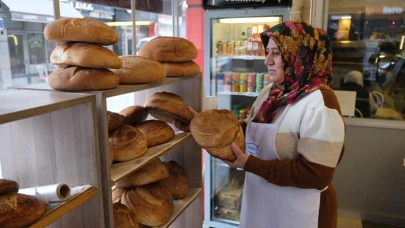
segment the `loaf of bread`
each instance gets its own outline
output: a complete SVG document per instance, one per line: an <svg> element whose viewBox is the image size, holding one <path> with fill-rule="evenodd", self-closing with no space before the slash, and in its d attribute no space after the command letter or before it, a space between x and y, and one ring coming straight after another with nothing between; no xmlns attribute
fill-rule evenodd
<svg viewBox="0 0 405 228"><path fill-rule="evenodd" d="M144 121L136 125L134 125L138 130L144 134L147 140L148 148L160 145L170 141L175 137L175 133L174 131L166 122L158 120L147 120L149 121Z"/></svg>
<svg viewBox="0 0 405 228"><path fill-rule="evenodd" d="M108 129L108 131L113 131L119 128L124 125L124 116L123 116L118 113L107 111Z"/></svg>
<svg viewBox="0 0 405 228"><path fill-rule="evenodd" d="M215 108L210 110L206 110L197 114L190 123L190 130L194 138L199 145L204 148L214 157L232 162L236 160L236 158L230 146L231 143L234 143L245 153L245 141L242 128L235 116L231 111L223 109L219 110Z"/></svg>
<svg viewBox="0 0 405 228"><path fill-rule="evenodd" d="M65 18L63 19L58 19L46 25L44 32L45 39L52 42L59 43L65 43L71 41L94 43L104 45L110 45L115 44L118 40L118 33L111 27L102 22L95 19L89 18Z"/></svg>
<svg viewBox="0 0 405 228"><path fill-rule="evenodd" d="M119 76L120 84L137 84L150 83L158 81L164 79L166 76L166 72L162 64L157 61L147 58L140 56L121 56L120 58L123 63L122 68L118 69L110 69L114 72Z"/></svg>
<svg viewBox="0 0 405 228"><path fill-rule="evenodd" d="M117 188L114 186L112 190L112 202L115 203L119 203L121 202L121 198L123 194L126 191L123 189Z"/></svg>
<svg viewBox="0 0 405 228"><path fill-rule="evenodd" d="M200 69L199 65L193 61L187 61L189 62L169 63L162 63L162 64L166 71L166 76L169 77L180 77L193 76L199 74L201 70Z"/></svg>
<svg viewBox="0 0 405 228"><path fill-rule="evenodd" d="M125 108L119 112L124 118L124 119L125 124L131 125L136 124L145 120L146 120L147 116L148 116L148 112L146 108L142 106L136 105L132 106L128 106L130 107Z"/></svg>
<svg viewBox="0 0 405 228"><path fill-rule="evenodd" d="M17 193L10 193L0 196L0 228L21 228L29 226L35 222L45 213L46 209L45 203L44 203L35 197L30 196Z"/></svg>
<svg viewBox="0 0 405 228"><path fill-rule="evenodd" d="M166 223L170 218L174 210L174 206L170 192L162 186L160 182L152 184L143 186L133 189L125 191L122 197L122 203L126 205L129 209L134 211L136 219L139 223L149 226L160 226Z"/></svg>
<svg viewBox="0 0 405 228"><path fill-rule="evenodd" d="M101 90L112 89L117 87L119 83L119 79L117 75L110 71L106 69L85 68L81 67L73 66L69 66L71 67L61 68L51 73L48 79L48 83L50 87L56 90L67 91L88 91Z"/></svg>
<svg viewBox="0 0 405 228"><path fill-rule="evenodd" d="M163 163L166 167L169 173L169 177L163 180L162 181L162 185L168 189L174 199L183 199L187 196L189 189L189 182L188 182L186 174L182 167L176 162L174 161L168 161L170 162L165 162Z"/></svg>
<svg viewBox="0 0 405 228"><path fill-rule="evenodd" d="M147 142L146 138L140 131L133 127L129 125L123 125L123 126L110 134L109 139L110 147L113 152L114 160L119 162L131 160L142 156L146 153L147 149Z"/></svg>
<svg viewBox="0 0 405 228"><path fill-rule="evenodd" d="M155 118L169 123L172 123L174 119L178 120L183 123L189 124L192 118L192 115L184 101L181 97L173 93L167 92L159 92L155 93L147 99L144 106L148 109L149 114Z"/></svg>
<svg viewBox="0 0 405 228"><path fill-rule="evenodd" d="M134 188L138 186L141 186L160 181L168 177L169 175L168 171L165 165L161 162L159 158L152 160L149 164L148 164L142 168L136 171L131 173L125 177L120 180L116 182L115 187L121 189L129 189Z"/></svg>
<svg viewBox="0 0 405 228"><path fill-rule="evenodd" d="M136 220L134 212L128 209L128 207L120 203L113 203L113 208L114 224L114 228L139 228L138 222Z"/></svg>
<svg viewBox="0 0 405 228"><path fill-rule="evenodd" d="M145 57L161 62L183 62L190 61L198 57L198 51L193 43L183 38L179 37L158 37L151 40L140 48L138 54Z"/></svg>
<svg viewBox="0 0 405 228"><path fill-rule="evenodd" d="M70 42L68 43L59 45L52 51L50 59L52 64L57 65L64 65L62 66L71 65L93 68L105 68L118 69L122 67L122 61L115 53L108 49L102 46L96 44L77 42Z"/></svg>
<svg viewBox="0 0 405 228"><path fill-rule="evenodd" d="M16 181L12 180L4 179L0 179L0 195L4 195L8 193L14 192L17 193L19 189L19 185Z"/></svg>

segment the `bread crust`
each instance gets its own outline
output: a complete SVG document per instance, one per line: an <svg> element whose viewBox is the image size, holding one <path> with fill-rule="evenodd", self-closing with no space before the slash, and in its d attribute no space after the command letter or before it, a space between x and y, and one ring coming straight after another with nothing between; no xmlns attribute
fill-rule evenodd
<svg viewBox="0 0 405 228"><path fill-rule="evenodd" d="M189 62L173 63L162 63L163 67L165 68L167 77L182 77L193 76L199 74L201 71L199 65L193 61L187 61Z"/></svg>
<svg viewBox="0 0 405 228"><path fill-rule="evenodd" d="M122 67L122 61L115 53L108 49L100 45L88 43L78 42L69 42L58 46L52 51L50 59L51 63L55 65L72 65L91 68L107 68L118 69Z"/></svg>
<svg viewBox="0 0 405 228"><path fill-rule="evenodd" d="M167 122L172 123L174 119L178 120L184 123L189 124L192 118L193 118L191 113L188 109L186 104L185 104L183 99L179 96L173 93L165 92L158 92L149 97L145 103L145 106L148 110L149 114L158 119Z"/></svg>
<svg viewBox="0 0 405 228"><path fill-rule="evenodd" d="M161 36L163 37L158 37L151 40L140 48L138 52L139 55L161 62L183 62L190 61L198 57L198 51L193 43L183 38L179 37L167 37Z"/></svg>
<svg viewBox="0 0 405 228"><path fill-rule="evenodd" d="M69 66L71 67L61 68L51 73L48 79L48 83L50 87L56 90L67 91L91 91L112 89L117 87L119 83L119 79L117 75L110 71L106 69L86 68L74 66Z"/></svg>
<svg viewBox="0 0 405 228"><path fill-rule="evenodd" d="M113 152L114 160L120 162L131 160L142 156L146 153L147 149L147 141L145 136L137 129L129 125L123 125L123 126L110 134L109 138L110 148Z"/></svg>
<svg viewBox="0 0 405 228"><path fill-rule="evenodd" d="M144 121L133 126L138 129L138 130L144 134L147 140L148 148L160 145L170 141L175 137L175 133L174 131L166 122L158 120L147 120L149 121Z"/></svg>
<svg viewBox="0 0 405 228"><path fill-rule="evenodd" d="M110 45L115 44L118 40L118 33L111 27L100 21L90 18L61 18L63 19L58 19L50 23L45 27L44 32L45 39L52 42L59 43L65 43L71 41L83 42L94 43L104 45Z"/></svg>
<svg viewBox="0 0 405 228"><path fill-rule="evenodd" d="M118 57L122 60L122 68L118 69L110 69L119 76L120 84L126 85L137 84L150 83L162 80L166 77L166 72L162 64L157 61L145 57L139 56L122 56Z"/></svg>

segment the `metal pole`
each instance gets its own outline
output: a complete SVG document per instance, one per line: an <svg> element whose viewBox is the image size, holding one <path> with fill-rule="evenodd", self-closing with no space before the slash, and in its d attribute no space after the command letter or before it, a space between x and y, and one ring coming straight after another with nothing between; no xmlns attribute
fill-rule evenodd
<svg viewBox="0 0 405 228"><path fill-rule="evenodd" d="M61 18L60 15L60 9L59 0L53 0L54 15L54 19L56 20L60 18Z"/></svg>
<svg viewBox="0 0 405 228"><path fill-rule="evenodd" d="M178 23L178 9L177 11L178 7L177 5L178 1L177 0L173 0L171 1L172 7L172 14L173 36L176 37L178 36L178 29L177 31Z"/></svg>
<svg viewBox="0 0 405 228"><path fill-rule="evenodd" d="M132 55L136 55L136 46L137 42L136 31L136 0L131 0L131 4L132 18L133 29L132 34L133 35L132 44L133 46Z"/></svg>

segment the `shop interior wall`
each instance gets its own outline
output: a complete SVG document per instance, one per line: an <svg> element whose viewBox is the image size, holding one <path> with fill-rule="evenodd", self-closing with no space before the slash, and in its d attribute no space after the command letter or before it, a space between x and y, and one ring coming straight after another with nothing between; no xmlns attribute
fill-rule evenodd
<svg viewBox="0 0 405 228"><path fill-rule="evenodd" d="M394 128L369 127L346 124L345 151L341 162L336 169L333 182L337 192L338 198L339 216L388 224L400 225L405 226L405 199L404 195L405 189L405 171L404 160L405 156L404 152L405 144L404 138L405 132L405 124L401 122Z"/></svg>

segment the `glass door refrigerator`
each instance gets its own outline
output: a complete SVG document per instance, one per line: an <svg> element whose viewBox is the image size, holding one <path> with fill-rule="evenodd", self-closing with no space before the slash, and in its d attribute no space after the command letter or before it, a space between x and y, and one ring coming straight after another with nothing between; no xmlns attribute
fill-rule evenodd
<svg viewBox="0 0 405 228"><path fill-rule="evenodd" d="M249 113L250 108L259 92L268 82L267 68L264 64L265 54L260 38L260 33L270 27L289 19L289 9L285 7L270 7L257 9L206 10L204 20L205 48L204 84L206 96L217 96L217 109L227 109L232 111L238 119L245 119ZM219 228L238 227L239 223L241 203L243 195L244 171L231 168L220 160L212 157L205 151L204 198L204 228L215 227Z"/></svg>

